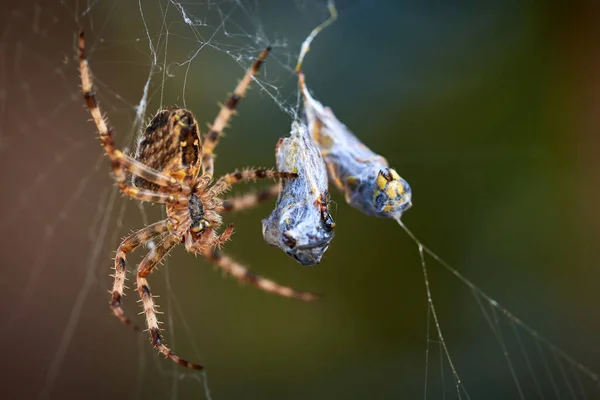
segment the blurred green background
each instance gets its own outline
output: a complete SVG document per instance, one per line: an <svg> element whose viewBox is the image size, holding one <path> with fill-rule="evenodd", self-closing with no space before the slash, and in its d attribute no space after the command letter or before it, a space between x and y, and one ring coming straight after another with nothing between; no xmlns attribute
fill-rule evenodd
<svg viewBox="0 0 600 400"><path fill-rule="evenodd" d="M211 121L255 54L270 41L275 49L260 77L263 88L251 90L218 148L217 175L245 166L274 166L274 145L289 129L296 102L294 64L302 39L328 15L323 1L263 1L253 2L141 2L119 2L5 3L0 10L0 88L1 242L0 339L4 344L2 398L179 399L206 398L201 377L157 357L145 335L135 335L117 322L108 310L111 259L123 235L161 217L161 209L115 197L109 170L80 95L74 41L78 26L86 28L99 99L123 147L133 148L136 109L150 72L149 102L144 121L162 105L179 104L193 110L201 124ZM600 12L595 2L546 2L448 3L338 1L339 20L316 38L305 62L306 79L316 98L328 106L370 147L383 155L413 187L413 206L402 219L424 243L497 301L568 354L596 371L600 370L598 269L600 150ZM225 219L236 224L236 234L225 250L258 273L294 287L325 294L321 304L305 304L272 296L223 278L204 260L178 249L149 280L162 308L167 342L180 356L206 365L208 385L213 399L403 399L424 398L457 398L450 367L441 356L433 324L427 348L427 297L417 247L393 221L370 218L347 206L338 192L333 193L337 235L319 267L305 268L262 240L260 220L270 214L272 203ZM514 374L525 398L597 398L597 384L485 301L481 307L471 290L433 260L427 260L433 299L454 366L471 399L510 399L520 397ZM125 302L128 313L135 315L137 295L132 289ZM158 56L153 66L144 20ZM505 344L512 368L504 357L501 343ZM129 258L132 267L144 252Z"/></svg>

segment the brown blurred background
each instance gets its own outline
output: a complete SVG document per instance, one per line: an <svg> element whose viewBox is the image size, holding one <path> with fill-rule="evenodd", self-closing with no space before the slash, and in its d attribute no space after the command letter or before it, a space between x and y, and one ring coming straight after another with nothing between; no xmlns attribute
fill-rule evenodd
<svg viewBox="0 0 600 400"><path fill-rule="evenodd" d="M149 102L143 122L162 105L186 105L202 123L210 122L254 55L270 40L275 49L260 78L265 90L251 90L218 149L217 175L248 165L273 166L273 145L288 131L296 102L294 64L302 39L328 14L322 1L185 3L163 2L139 2L3 3L0 9L0 213L1 241L0 339L4 345L0 397L14 399L45 398L127 399L206 398L203 378L157 357L145 335L135 335L117 322L108 309L111 259L123 235L161 217L161 208L126 200L117 195L79 90L74 40L79 26L86 30L99 99L123 147L133 148L136 109L151 71ZM338 4L340 20L317 37L305 62L307 80L316 97L328 106L370 147L384 155L414 189L414 206L402 219L427 245L484 291L551 342L594 371L600 371L598 303L600 214L597 200L600 194L600 17L595 1L574 3L506 1L496 4L345 1ZM306 268L262 241L260 220L269 214L272 204L226 218L236 224L236 234L226 250L255 271L285 284L326 295L322 304L302 304L263 293L221 277L208 263L177 248L164 266L151 276L151 284L164 313L167 343L182 357L205 364L212 399L422 398L427 380L427 398L458 397L448 362L441 357L434 328L430 331L429 360L426 376L427 300L417 247L393 221L369 218L348 207L338 193L334 193L337 235L319 267ZM514 374L525 398L598 398L597 383L485 301L481 307L471 290L433 260L427 259L433 299L454 365L471 399L510 399L520 397ZM139 312L134 290L124 299L129 314ZM154 65L142 14L158 54ZM506 361L501 344L505 345L512 367ZM132 267L142 251L129 258ZM185 24L181 8L192 24Z"/></svg>

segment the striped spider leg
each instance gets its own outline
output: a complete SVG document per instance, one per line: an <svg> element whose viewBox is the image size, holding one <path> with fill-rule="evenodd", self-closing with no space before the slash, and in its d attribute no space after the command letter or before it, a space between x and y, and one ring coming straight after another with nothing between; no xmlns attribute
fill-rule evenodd
<svg viewBox="0 0 600 400"><path fill-rule="evenodd" d="M248 269L220 251L220 247L229 240L233 232L233 226L229 225L221 234L216 233L222 224L221 212L226 208L220 196L234 184L262 179L284 179L296 178L297 174L290 172L278 172L262 169L249 169L224 175L213 184L212 172L200 173L203 158L203 151L198 124L190 111L175 107L171 107L158 111L142 134L133 158L115 148L112 131L103 117L94 93L90 70L85 54L84 34L79 34L79 55L82 90L106 154L111 159L113 174L121 192L131 198L165 205L167 218L141 229L123 240L119 246L114 262L115 273L110 305L113 312L125 325L134 326L130 319L126 317L121 306L126 274L126 255L156 239L156 243L138 266L136 280L152 345L160 352L178 364L194 369L202 369L203 366L182 359L176 355L164 344L157 316L156 306L147 280L148 276L177 244L183 243L186 250L194 254L202 254L220 268L243 282L247 282L265 291L309 302L317 298L310 293L298 291L250 273ZM131 182L127 183L127 173L132 176ZM250 69L257 69L257 63Z"/></svg>
<svg viewBox="0 0 600 400"><path fill-rule="evenodd" d="M386 159L375 153L366 146L341 122L337 119L330 108L324 106L312 97L306 85L305 78L302 68L303 61L313 39L326 27L336 20L337 12L332 0L328 4L331 17L315 28L309 35L303 43L296 68L308 127L326 162L330 178L338 188L344 193L346 202L366 215L397 219L411 206L412 193L409 185L394 169L390 168Z"/></svg>
<svg viewBox="0 0 600 400"><path fill-rule="evenodd" d="M262 51L257 59L247 71L243 78L236 87L226 103L221 108L213 124L209 126L209 131L206 135L202 147L202 151L203 155L202 164L203 173L214 174L214 150L217 145L222 134L230 119L235 113L236 106L243 97L250 85L252 81L257 74L260 67L263 64L272 48L268 47Z"/></svg>
<svg viewBox="0 0 600 400"><path fill-rule="evenodd" d="M248 193L225 199L222 204L223 209L222 213L238 211L249 209L257 206L261 203L278 196L282 189L281 184L276 184L254 193Z"/></svg>
<svg viewBox="0 0 600 400"><path fill-rule="evenodd" d="M283 182L283 188L276 203L276 207L268 218L262 220L263 236L266 242L280 248L303 265L314 265L318 264L333 238L335 224L329 212L329 202L327 174L327 170L319 149L313 142L305 124L295 120L292 124L290 137L280 139L276 148L276 163L278 171L291 171L299 173L297 178Z"/></svg>

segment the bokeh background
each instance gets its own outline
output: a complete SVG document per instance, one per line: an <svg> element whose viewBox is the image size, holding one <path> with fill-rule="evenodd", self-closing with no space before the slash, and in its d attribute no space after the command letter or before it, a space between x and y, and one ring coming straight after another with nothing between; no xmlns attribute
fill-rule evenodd
<svg viewBox="0 0 600 400"><path fill-rule="evenodd" d="M236 224L236 235L225 249L256 272L298 288L325 294L324 302L314 305L278 298L223 278L209 263L178 248L150 280L155 294L160 295L167 342L180 355L208 366L207 376L195 375L157 357L144 335L136 335L118 323L108 310L111 259L121 237L162 215L160 207L140 206L114 193L109 170L79 93L74 39L79 25L87 30L99 97L122 146L131 148L135 135L135 114L151 70L147 118L162 105L186 104L201 122L210 122L255 53L269 41L276 45L261 78L265 90L251 90L218 149L217 175L248 165L272 166L275 141L288 132L292 117L281 108L294 109L296 102L293 64L303 38L328 14L321 1L206 2L202 3L154 2L140 4L130 1L35 3L28 1L0 5L0 256L0 339L3 344L1 397L13 399L46 398L127 399L206 398L205 377L213 399L403 399L424 398L458 398L448 362L442 356L433 327L428 337L427 297L417 247L394 222L366 217L345 204L339 193L333 193L337 235L319 267L304 268L262 240L260 220L269 214L272 204L226 218ZM308 82L316 97L331 108L369 146L386 157L414 189L414 207L402 218L424 243L512 313L591 370L600 371L599 269L600 198L600 17L596 2L539 2L505 1L494 4L357 0L338 3L340 19L316 39L304 63ZM515 375L525 398L598 398L597 383L488 303L480 304L472 291L432 259L427 260L433 300L453 363L471 399L519 399ZM144 22L157 49L157 63L153 64ZM128 313L137 313L135 292L125 299ZM193 21L194 29L185 23L181 10ZM501 343L505 345L513 367L507 363ZM141 253L129 258L133 266Z"/></svg>

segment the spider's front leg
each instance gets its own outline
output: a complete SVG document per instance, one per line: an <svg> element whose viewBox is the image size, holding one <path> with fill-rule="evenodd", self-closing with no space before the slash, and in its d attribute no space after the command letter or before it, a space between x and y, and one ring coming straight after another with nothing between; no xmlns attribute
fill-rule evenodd
<svg viewBox="0 0 600 400"><path fill-rule="evenodd" d="M81 86L83 94L99 135L106 154L111 159L113 173L122 192L132 198L144 201L149 201L157 203L176 203L185 204L186 195L192 192L190 188L173 177L149 167L127 155L115 147L112 131L103 115L93 90L92 76L85 52L85 41L83 32L79 33L79 55ZM136 188L126 183L126 171L136 176L164 188L168 188L172 194L168 195Z"/></svg>
<svg viewBox="0 0 600 400"><path fill-rule="evenodd" d="M235 112L237 105L244 95L258 71L261 65L263 64L271 50L271 47L268 47L262 51L257 59L246 72L243 78L238 84L229 98L226 104L222 106L207 135L205 136L202 151L203 156L202 165L203 172L213 174L214 172L214 150L218 143L219 139L222 135L224 129Z"/></svg>
<svg viewBox="0 0 600 400"><path fill-rule="evenodd" d="M132 234L123 240L116 253L114 267L115 273L113 276L114 280L111 295L110 306L115 316L124 324L137 331L139 328L132 322L130 318L126 317L122 308L122 299L125 286L126 274L126 255L142 245L146 244L156 237L169 230L169 220L164 220L148 226Z"/></svg>
<svg viewBox="0 0 600 400"><path fill-rule="evenodd" d="M231 237L234 231L234 228L233 224L229 224L227 228L218 236L216 238L211 245L212 247L221 248Z"/></svg>
<svg viewBox="0 0 600 400"><path fill-rule="evenodd" d="M220 235L210 227L207 231L203 231L198 237L196 233L189 231L184 235L184 244L187 251L196 254L200 252L202 247L214 247L221 248L226 242L230 240L234 230L233 224L230 224Z"/></svg>
<svg viewBox="0 0 600 400"><path fill-rule="evenodd" d="M145 256L139 266L137 276L137 289L141 299L148 329L153 346L164 355L180 365L193 369L200 370L204 368L202 365L196 364L182 359L176 355L164 344L159 325L160 323L157 318L158 313L146 278L175 245L181 242L181 237L174 235L169 235L160 242L152 252Z"/></svg>
<svg viewBox="0 0 600 400"><path fill-rule="evenodd" d="M273 179L277 178L288 179L296 178L298 173L288 172L281 172L269 170L262 168L255 169L248 169L227 174L220 178L211 189L212 196L217 196L228 190L233 184L257 180L258 179Z"/></svg>
<svg viewBox="0 0 600 400"><path fill-rule="evenodd" d="M281 184L275 184L263 190L253 193L248 193L223 200L221 207L220 212L233 212L252 208L272 198L276 197L280 194L282 189Z"/></svg>
<svg viewBox="0 0 600 400"><path fill-rule="evenodd" d="M222 253L219 249L215 248L206 247L202 249L202 254L214 263L220 268L234 277L240 282L244 283L248 283L266 292L277 294L284 297L293 298L308 302L317 300L318 296L312 293L303 291L299 291L292 288L280 285L273 281L252 273L245 267L228 256Z"/></svg>

